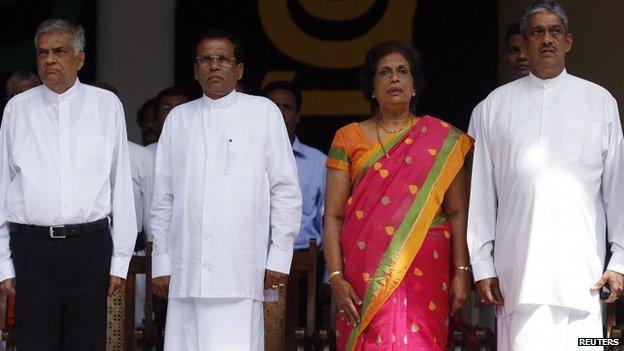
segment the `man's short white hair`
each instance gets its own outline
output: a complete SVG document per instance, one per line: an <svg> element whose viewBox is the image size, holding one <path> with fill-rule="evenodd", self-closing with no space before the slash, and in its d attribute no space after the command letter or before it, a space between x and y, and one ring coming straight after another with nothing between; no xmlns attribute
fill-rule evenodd
<svg viewBox="0 0 624 351"><path fill-rule="evenodd" d="M68 33L72 40L75 53L84 52L85 42L85 32L82 26L73 24L63 19L47 19L40 24L37 29L35 34L34 41L35 47L40 36L40 35L50 33Z"/></svg>

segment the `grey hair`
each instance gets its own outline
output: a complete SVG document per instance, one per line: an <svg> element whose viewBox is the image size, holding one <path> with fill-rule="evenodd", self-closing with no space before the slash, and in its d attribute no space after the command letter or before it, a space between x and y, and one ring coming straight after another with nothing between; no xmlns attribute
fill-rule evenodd
<svg viewBox="0 0 624 351"><path fill-rule="evenodd" d="M565 11L558 1L554 0L535 0L525 11L521 18L520 23L520 29L523 33L529 22L531 17L536 13L540 13L549 12L558 16L560 19L566 32L569 32L570 27L568 17Z"/></svg>
<svg viewBox="0 0 624 351"><path fill-rule="evenodd" d="M85 31L81 25L75 25L63 19L48 19L40 23L36 31L34 41L36 47L39 36L45 33L53 33L64 32L69 34L72 40L75 53L84 52L85 42Z"/></svg>
<svg viewBox="0 0 624 351"><path fill-rule="evenodd" d="M11 97L15 95L14 88L13 90L14 85L22 81L28 81L36 84L36 85L40 84L39 77L34 73L30 71L26 70L21 70L21 69L12 73L8 79L6 83L6 87L7 97Z"/></svg>

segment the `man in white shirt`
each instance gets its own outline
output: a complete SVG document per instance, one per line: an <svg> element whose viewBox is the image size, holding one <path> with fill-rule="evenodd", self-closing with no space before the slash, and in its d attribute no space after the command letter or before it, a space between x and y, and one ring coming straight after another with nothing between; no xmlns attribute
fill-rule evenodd
<svg viewBox="0 0 624 351"><path fill-rule="evenodd" d="M0 132L0 262L0 288L3 292L16 295L16 340L20 350L104 350L106 343L106 296L115 294L123 285L136 238L136 228L124 114L120 100L110 92L83 84L76 77L84 62L84 29L62 20L54 19L41 22L35 35L38 74L44 85L29 90L12 98L6 106Z"/></svg>
<svg viewBox="0 0 624 351"><path fill-rule="evenodd" d="M149 232L149 222L150 216L149 212L151 203L151 195L153 183L154 159L154 155L147 148L129 141L129 156L131 171L137 228L138 232L136 242L134 249L136 255L145 256L145 250L147 242L153 242ZM145 317L145 289L146 279L145 275L136 275L136 281L135 304L135 326L143 326L143 321Z"/></svg>
<svg viewBox="0 0 624 351"><path fill-rule="evenodd" d="M161 296L169 295L165 341L165 350L231 351L263 350L263 289L275 289L286 282L293 253L293 243L299 229L301 218L301 200L295 161L280 110L267 99L235 92L235 84L243 75L243 49L237 37L227 31L213 30L202 34L196 44L195 76L203 90L202 98L177 106L167 117L159 142L156 160L151 226L154 239L153 270L154 291Z"/></svg>
<svg viewBox="0 0 624 351"><path fill-rule="evenodd" d="M602 323L599 291L606 282L612 292L606 302L613 302L622 292L624 265L624 202L621 195L624 191L624 146L616 101L606 90L595 84L568 74L565 69L565 57L573 45L566 13L555 0L535 1L524 14L521 25L531 69L531 75L498 88L485 99L475 125L476 138L468 229L468 240L477 292L484 303L498 306L498 350L576 350L579 337L602 337ZM612 256L604 271L606 242L611 245Z"/></svg>

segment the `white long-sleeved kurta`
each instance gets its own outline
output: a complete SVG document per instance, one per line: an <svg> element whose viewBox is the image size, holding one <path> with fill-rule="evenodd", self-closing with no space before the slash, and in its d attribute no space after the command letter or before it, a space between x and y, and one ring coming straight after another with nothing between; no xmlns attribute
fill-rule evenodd
<svg viewBox="0 0 624 351"><path fill-rule="evenodd" d="M154 154L145 147L139 145L132 142L128 142L129 148L129 155L131 170L133 191L136 217L137 227L138 232L145 231L147 241L152 241L149 231L149 226L151 198L151 194L153 186L154 158Z"/></svg>
<svg viewBox="0 0 624 351"><path fill-rule="evenodd" d="M301 218L301 199L294 157L280 111L269 99L234 92L215 101L205 96L174 108L168 116L159 140L156 159L151 225L154 240L153 277L171 275L169 296L175 298L191 297L200 298L233 297L262 300L265 269L286 273L290 270L294 241L299 229Z"/></svg>
<svg viewBox="0 0 624 351"><path fill-rule="evenodd" d="M56 94L44 85L29 90L12 98L5 107L0 135L0 280L15 276L13 263L10 257L8 222L46 226L87 223L111 216L112 220L111 231L113 242L113 254L111 264L111 274L125 279L137 235L124 112L120 101L114 94L102 89L82 84L77 79L73 86L62 94Z"/></svg>
<svg viewBox="0 0 624 351"><path fill-rule="evenodd" d="M613 255L607 268L624 274L624 146L616 101L606 90L597 85L569 74L565 70L556 78L543 80L531 75L495 89L476 109L472 128L476 137L468 226L468 242L475 280L498 276L507 310L509 314L517 305L526 303L555 305L590 311L594 309L598 301L596 292L590 292L590 287L599 280L604 268L606 240L611 243Z"/></svg>

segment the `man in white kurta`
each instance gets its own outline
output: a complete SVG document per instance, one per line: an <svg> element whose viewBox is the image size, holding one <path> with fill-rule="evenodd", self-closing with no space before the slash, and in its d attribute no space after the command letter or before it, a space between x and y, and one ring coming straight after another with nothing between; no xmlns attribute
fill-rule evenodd
<svg viewBox="0 0 624 351"><path fill-rule="evenodd" d="M301 197L298 184L296 166L280 110L267 99L236 92L233 88L242 75L242 50L237 39L227 32L211 30L198 40L195 73L204 93L201 98L175 107L167 117L157 150L151 226L154 239L153 274L155 291L161 296L168 291L169 300L166 325L165 350L233 351L263 350L263 315L262 305L264 288L276 288L285 282L290 268L294 240L298 232L301 218Z"/></svg>
<svg viewBox="0 0 624 351"><path fill-rule="evenodd" d="M568 31L567 17L559 5L551 1L545 1L542 7L533 5L525 14L523 28L532 73L528 76L498 88L487 97L475 117L475 146L468 231L468 241L477 289L483 302L498 306L498 350L576 350L578 337L602 337L601 307L598 290L606 281L611 287L610 303L621 294L624 269L624 178L624 142L615 99L602 87L566 73L564 63L565 53L571 49L572 38ZM603 274L607 241L611 246L612 256Z"/></svg>

